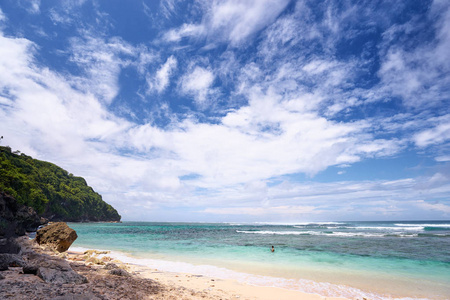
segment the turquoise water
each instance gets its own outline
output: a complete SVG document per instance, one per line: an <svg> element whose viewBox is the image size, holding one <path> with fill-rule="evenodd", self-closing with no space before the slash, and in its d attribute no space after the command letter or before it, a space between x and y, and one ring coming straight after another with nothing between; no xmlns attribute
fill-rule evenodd
<svg viewBox="0 0 450 300"><path fill-rule="evenodd" d="M351 298L366 296L371 298L408 297L413 298L450 299L450 221L442 222L421 221L423 222L345 222L311 223L284 225L264 224L227 224L131 222L117 223L70 223L69 226L75 229L79 236L73 247L104 249L118 251L142 260L141 264L154 264L156 259L162 265L171 266L176 269L174 262L184 262L192 266L192 272L197 272L196 266L202 265L202 271L213 270L224 273L224 269L241 274L253 274L255 277L243 276L244 280L258 284L272 285L332 296L345 296ZM190 272L189 268L184 263L183 272ZM270 250L272 244L276 250L274 254ZM311 284L310 280L321 284Z"/></svg>

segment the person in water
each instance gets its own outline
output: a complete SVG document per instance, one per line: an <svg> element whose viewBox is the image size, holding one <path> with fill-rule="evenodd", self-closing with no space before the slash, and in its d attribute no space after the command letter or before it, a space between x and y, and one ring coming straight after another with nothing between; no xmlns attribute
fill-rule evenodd
<svg viewBox="0 0 450 300"><path fill-rule="evenodd" d="M274 246L272 246L271 251L271 252L275 252Z"/></svg>

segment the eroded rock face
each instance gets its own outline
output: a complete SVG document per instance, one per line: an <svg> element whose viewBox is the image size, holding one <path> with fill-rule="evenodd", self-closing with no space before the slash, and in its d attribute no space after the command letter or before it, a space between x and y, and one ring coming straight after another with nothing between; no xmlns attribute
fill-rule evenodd
<svg viewBox="0 0 450 300"><path fill-rule="evenodd" d="M26 231L34 231L40 225L45 224L47 220L40 218L34 210L30 207L25 206L18 203L15 198L3 192L0 192L0 253L17 253L21 249L14 241L14 237L24 235Z"/></svg>
<svg viewBox="0 0 450 300"><path fill-rule="evenodd" d="M46 245L51 247L59 252L64 252L68 250L71 245L78 237L75 231L67 226L67 224L63 222L58 222L47 226L38 230L36 234L36 242L40 245Z"/></svg>

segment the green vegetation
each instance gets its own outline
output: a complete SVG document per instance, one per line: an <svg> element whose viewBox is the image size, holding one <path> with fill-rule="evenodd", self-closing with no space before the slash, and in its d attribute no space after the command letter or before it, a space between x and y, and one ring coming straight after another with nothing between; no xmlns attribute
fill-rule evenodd
<svg viewBox="0 0 450 300"><path fill-rule="evenodd" d="M39 215L43 216L51 220L74 221L120 221L120 216L116 210L110 205L104 202L101 196L88 186L85 180L81 177L76 177L59 167L51 163L34 159L32 157L16 152L12 153L10 148L0 146L0 189L15 197L18 202L25 205L33 207Z"/></svg>

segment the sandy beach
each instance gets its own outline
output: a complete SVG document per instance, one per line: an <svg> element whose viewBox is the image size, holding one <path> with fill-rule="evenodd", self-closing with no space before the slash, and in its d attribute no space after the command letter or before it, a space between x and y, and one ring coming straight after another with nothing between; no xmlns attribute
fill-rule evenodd
<svg viewBox="0 0 450 300"><path fill-rule="evenodd" d="M262 300L283 299L289 300L300 299L308 300L331 299L345 299L343 298L329 298L318 295L305 293L273 287L255 286L239 282L235 280L221 279L213 278L197 274L192 274L168 272L162 272L156 269L150 269L144 266L134 265L127 264L127 267L137 276L154 280L173 290L186 291L178 295L186 299L198 299L197 294L200 294L200 298L213 299L258 299Z"/></svg>
<svg viewBox="0 0 450 300"><path fill-rule="evenodd" d="M272 287L253 286L233 280L226 280L204 276L200 274L191 274L171 272L165 272L145 266L123 263L110 256L110 252L92 250L84 252L70 251L60 254L40 246L23 238L22 243L26 244L29 249L48 259L55 259L67 261L73 270L86 277L88 283L76 284L65 284L47 283L37 276L30 274L25 274L22 267L11 267L6 271L1 272L4 279L0 280L0 299L7 299L112 299L246 299L250 300L293 299L315 300L326 299L338 299Z"/></svg>

